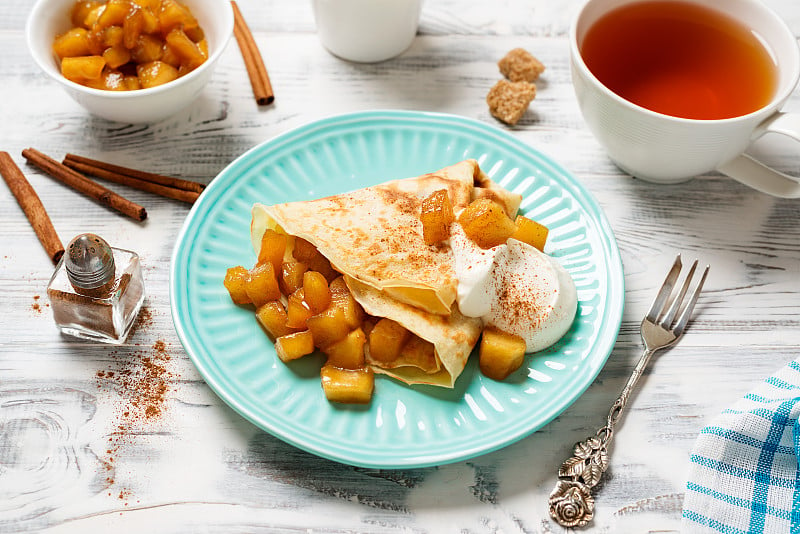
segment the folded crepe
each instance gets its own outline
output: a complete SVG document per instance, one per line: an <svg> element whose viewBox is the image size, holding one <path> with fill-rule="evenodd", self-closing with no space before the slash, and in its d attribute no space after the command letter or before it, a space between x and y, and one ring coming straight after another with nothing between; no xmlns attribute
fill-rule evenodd
<svg viewBox="0 0 800 534"><path fill-rule="evenodd" d="M452 387L464 368L470 354L482 331L482 324L479 318L466 317L459 312L456 305L449 316L433 314L394 299L357 280L345 275L345 280L353 296L368 314L377 317L386 317L398 322L411 332L434 345L436 361L436 366L422 365L401 353L400 357L389 365L374 360L370 357L367 344L367 361L375 372L387 375L409 384L425 384Z"/></svg>
<svg viewBox="0 0 800 534"><path fill-rule="evenodd" d="M488 197L502 205L509 216L515 217L522 197L506 190L487 177L475 160L469 159L429 174L387 182L374 186L315 200L285 203L269 206L257 203L252 207L251 239L257 255L263 234L269 228L309 241L327 258L335 269L345 275L345 280L356 301L371 315L395 320L417 336L434 344L437 366L432 369L401 357L391 366L369 360L376 372L384 373L411 384L424 383L452 387L480 335L482 325L480 319L463 316L458 310L456 302L458 281L455 274L454 256L447 243L431 246L424 243L420 214L422 201L434 191L447 189L456 215L476 198Z"/></svg>

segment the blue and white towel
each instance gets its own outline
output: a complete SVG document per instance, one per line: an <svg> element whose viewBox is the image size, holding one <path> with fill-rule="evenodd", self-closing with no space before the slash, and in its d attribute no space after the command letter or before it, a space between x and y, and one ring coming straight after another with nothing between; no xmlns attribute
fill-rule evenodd
<svg viewBox="0 0 800 534"><path fill-rule="evenodd" d="M694 446L683 507L682 533L718 532L728 534L753 533L800 533L800 472L797 467L800 453L800 358L788 364L731 407L720 414L714 422L702 430Z"/></svg>

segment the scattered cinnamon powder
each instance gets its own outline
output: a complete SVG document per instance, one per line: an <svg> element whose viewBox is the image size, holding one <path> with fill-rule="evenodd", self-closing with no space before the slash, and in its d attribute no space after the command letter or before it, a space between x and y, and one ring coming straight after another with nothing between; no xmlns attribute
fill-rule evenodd
<svg viewBox="0 0 800 534"><path fill-rule="evenodd" d="M45 308L49 308L50 304L46 302L42 303L40 295L33 295L33 302L31 306L32 311L36 313L42 313Z"/></svg>
<svg viewBox="0 0 800 534"><path fill-rule="evenodd" d="M106 474L105 481L109 488L115 484L115 460L121 447L132 444L138 435L147 431L148 427L158 424L166 409L167 394L170 390L170 384L176 377L175 373L169 370L168 365L171 359L168 343L158 339L150 348L123 353L111 353L117 357L114 369L96 371L97 388L113 390L119 397L115 408L115 431L109 436L105 458L101 461L105 464ZM120 500L127 501L132 494L128 488L120 488L119 492L109 490L108 496L117 495ZM137 322L144 320L145 324L152 322L152 317L147 311Z"/></svg>

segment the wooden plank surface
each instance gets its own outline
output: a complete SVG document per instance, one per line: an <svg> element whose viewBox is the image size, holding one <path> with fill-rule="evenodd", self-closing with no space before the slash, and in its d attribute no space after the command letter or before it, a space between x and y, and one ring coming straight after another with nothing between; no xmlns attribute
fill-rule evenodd
<svg viewBox="0 0 800 534"><path fill-rule="evenodd" d="M568 24L581 2L427 0L417 40L401 58L375 65L349 64L326 53L316 37L310 2L240 0L239 4L264 54L276 95L275 105L257 109L235 41L230 43L209 86L191 107L155 125L122 125L91 117L35 68L25 47L24 26L31 1L9 0L0 5L0 115L4 119L0 148L11 153L38 192L64 242L85 231L97 232L118 247L136 250L142 258L148 297L136 330L124 346L112 348L62 337L56 330L44 291L53 268L12 196L0 186L0 492L0 532L317 532L563 532L548 516L547 501L559 463L569 455L573 443L595 432L641 353L638 324L676 252L713 266L691 330L676 348L655 358L630 406L612 447L610 472L597 493L596 532L678 532L689 452L702 425L796 355L800 339L800 203L764 196L715 173L675 186L656 186L628 177L611 164L582 121L570 83L567 48ZM228 163L256 144L312 120L354 110L397 109L448 112L499 125L488 113L484 95L499 77L495 63L509 48L526 47L548 65L536 101L512 134L561 163L587 187L604 210L615 233L625 266L626 306L618 342L598 378L572 406L537 433L499 451L454 464L425 469L381 470L348 467L307 454L255 428L230 409L207 387L182 348L172 325L168 292L170 256L189 206L128 189L125 196L146 206L150 217L141 224L119 217L26 165L19 152L31 146L59 159L68 151L151 171L210 183ZM779 169L800 176L796 144L769 138L753 150ZM800 14L794 0L768 0L799 36ZM800 96L795 91L786 109L799 110ZM162 396L152 390L162 383L167 389Z"/></svg>

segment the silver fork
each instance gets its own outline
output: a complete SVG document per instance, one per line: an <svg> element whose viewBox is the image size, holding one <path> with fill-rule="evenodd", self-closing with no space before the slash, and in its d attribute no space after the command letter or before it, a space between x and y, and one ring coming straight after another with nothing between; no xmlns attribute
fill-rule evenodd
<svg viewBox="0 0 800 534"><path fill-rule="evenodd" d="M657 296L641 325L641 335L645 349L621 393L610 409L605 426L599 429L596 434L575 445L572 456L561 465L558 472L559 479L549 498L550 516L563 527L583 527L593 519L595 505L591 491L599 482L608 465L608 448L614 433L614 428L619 420L633 390L655 352L675 344L684 332L709 270L707 265L689 297L684 301L697 267L697 259L693 262L685 279L677 293L671 296L682 268L681 256L678 255Z"/></svg>

